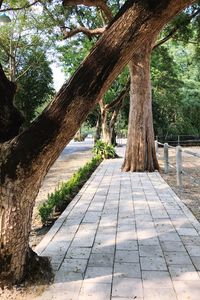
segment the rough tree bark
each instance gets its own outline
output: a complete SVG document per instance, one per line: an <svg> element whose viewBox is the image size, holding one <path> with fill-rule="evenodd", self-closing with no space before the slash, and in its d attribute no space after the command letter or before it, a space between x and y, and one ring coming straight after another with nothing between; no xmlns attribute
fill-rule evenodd
<svg viewBox="0 0 200 300"><path fill-rule="evenodd" d="M150 72L150 62L152 46L150 39L141 47L141 50L134 54L130 63L129 64L129 69L131 77L130 98L130 107L129 116L128 133L126 150L124 163L123 164L123 170L135 172L140 171L154 171L159 169L158 161L157 161L154 142L154 132L153 127L152 106L151 85Z"/></svg>
<svg viewBox="0 0 200 300"><path fill-rule="evenodd" d="M147 38L159 30L176 14L194 1L190 0L162 0L158 1L142 0L129 0L122 8L91 52L68 83L62 87L51 104L28 129L12 140L0 145L0 178L1 182L0 193L0 278L16 283L22 280L26 270L25 261L29 253L28 238L30 230L33 205L43 178L64 147L72 138L86 117L88 113L101 98L111 83L127 64L134 53Z"/></svg>

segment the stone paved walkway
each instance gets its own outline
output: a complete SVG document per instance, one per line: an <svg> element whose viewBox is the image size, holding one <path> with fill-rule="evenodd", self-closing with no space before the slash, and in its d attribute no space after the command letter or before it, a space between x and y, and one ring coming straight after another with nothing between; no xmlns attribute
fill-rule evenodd
<svg viewBox="0 0 200 300"><path fill-rule="evenodd" d="M60 217L36 249L39 254L50 256L55 273L54 282L37 300L140 300L200 300L200 247L200 225L187 208L175 194L158 173L121 173L120 169L122 162L121 158L103 162Z"/></svg>

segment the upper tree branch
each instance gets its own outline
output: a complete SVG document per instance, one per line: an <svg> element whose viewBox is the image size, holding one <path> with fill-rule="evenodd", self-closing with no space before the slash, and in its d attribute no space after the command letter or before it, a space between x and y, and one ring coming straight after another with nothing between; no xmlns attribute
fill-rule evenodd
<svg viewBox="0 0 200 300"><path fill-rule="evenodd" d="M107 110L109 110L117 105L121 102L122 102L124 98L125 98L129 91L130 87L130 78L127 82L127 83L125 87L121 92L117 98L112 102L108 104L104 105L104 109Z"/></svg>
<svg viewBox="0 0 200 300"><path fill-rule="evenodd" d="M79 26L81 27L78 27L69 31L65 28L67 27L61 27L62 33L63 31L64 39L65 39L69 38L79 33L83 33L89 37L96 35L98 35L102 34L105 30L107 28L103 27L104 28L89 29L85 27Z"/></svg>
<svg viewBox="0 0 200 300"><path fill-rule="evenodd" d="M156 43L153 47L153 49L154 49L160 46L166 42L175 35L176 32L184 26L189 24L191 20L197 16L200 12L200 9L199 9L195 12L184 21L181 23L175 26L168 35L161 40Z"/></svg>
<svg viewBox="0 0 200 300"><path fill-rule="evenodd" d="M63 5L66 6L71 6L82 5L89 6L98 7L102 10L106 17L108 21L111 21L113 17L111 9L110 9L105 0L95 0L97 1L89 0L63 0Z"/></svg>
<svg viewBox="0 0 200 300"><path fill-rule="evenodd" d="M25 4L24 6L20 7L10 7L2 9L0 9L0 12L12 11L16 11L25 9L29 8L39 2L39 0L37 0L29 4ZM4 0L2 0L0 2L0 8L3 1Z"/></svg>

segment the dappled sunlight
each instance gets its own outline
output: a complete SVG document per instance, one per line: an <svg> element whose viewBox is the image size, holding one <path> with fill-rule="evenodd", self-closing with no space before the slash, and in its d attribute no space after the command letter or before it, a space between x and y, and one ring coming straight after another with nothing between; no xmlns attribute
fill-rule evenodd
<svg viewBox="0 0 200 300"><path fill-rule="evenodd" d="M89 185L80 192L80 198L73 208L73 200L71 210L65 214L66 218L58 231L50 238L42 255L46 253L50 255L55 273L54 283L45 293L51 292L60 298L54 299L68 299L72 295L79 300L92 299L99 300L110 299L111 292L113 297L147 299L168 299L175 300L178 294L183 295L183 288L187 297L193 297L192 288L196 294L200 289L200 278L197 271L200 266L200 237L197 230L194 217L187 213L187 209L180 201L158 173L121 173L119 167L122 159L117 159L112 169L109 168L109 161L104 162L101 170L104 175L93 176Z"/></svg>

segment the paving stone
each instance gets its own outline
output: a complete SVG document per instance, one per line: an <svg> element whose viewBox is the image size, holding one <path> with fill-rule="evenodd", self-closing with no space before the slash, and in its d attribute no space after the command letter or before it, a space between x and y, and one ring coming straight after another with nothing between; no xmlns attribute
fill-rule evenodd
<svg viewBox="0 0 200 300"><path fill-rule="evenodd" d="M168 266L170 274L173 280L179 280L183 281L198 280L199 278L198 274L196 270L192 264L184 265L184 264L182 265L170 265Z"/></svg>
<svg viewBox="0 0 200 300"><path fill-rule="evenodd" d="M86 268L87 264L88 261L85 259L64 259L64 260L61 266L60 270L63 270L65 272L71 272L80 273L84 273Z"/></svg>
<svg viewBox="0 0 200 300"><path fill-rule="evenodd" d="M37 300L78 300L78 296L81 288L82 280L75 280L75 281L56 283L52 284L42 295L37 298Z"/></svg>
<svg viewBox="0 0 200 300"><path fill-rule="evenodd" d="M90 283L84 282L78 299L81 300L102 300L106 300L110 299L111 288L111 284L105 283Z"/></svg>
<svg viewBox="0 0 200 300"><path fill-rule="evenodd" d="M117 250L115 256L115 262L119 262L134 263L139 262L139 255L138 251L119 250Z"/></svg>
<svg viewBox="0 0 200 300"><path fill-rule="evenodd" d="M161 246L164 252L165 251L167 252L172 251L177 251L175 252L185 251L185 248L182 242L181 242L165 241L163 242L161 242Z"/></svg>
<svg viewBox="0 0 200 300"><path fill-rule="evenodd" d="M144 289L144 299L147 300L177 300L177 298L175 292L173 288L162 288L158 287L156 288L152 288ZM180 299L183 300L185 300L185 298Z"/></svg>
<svg viewBox="0 0 200 300"><path fill-rule="evenodd" d="M121 277L130 278L128 277L135 278L141 278L141 273L140 264L138 263L121 263L115 262L114 267L114 277Z"/></svg>
<svg viewBox="0 0 200 300"><path fill-rule="evenodd" d="M188 252L190 256L196 256L200 257L200 246L191 245L187 245L185 246L187 250L187 252Z"/></svg>
<svg viewBox="0 0 200 300"><path fill-rule="evenodd" d="M115 245L108 245L110 244L106 242L104 243L94 243L93 247L92 248L92 253L100 253L104 254L108 253L113 254L114 257Z"/></svg>
<svg viewBox="0 0 200 300"><path fill-rule="evenodd" d="M56 273L54 278L54 282L57 283L62 283L74 281L82 281L83 279L83 275L82 273L72 272L68 272L62 269L57 272Z"/></svg>
<svg viewBox="0 0 200 300"><path fill-rule="evenodd" d="M161 234L163 233L172 232L176 233L175 228L170 224L161 224L163 223L159 224L157 223L155 227L157 232L160 234L161 232Z"/></svg>
<svg viewBox="0 0 200 300"><path fill-rule="evenodd" d="M198 256L191 256L191 259L195 267L199 272L200 270L200 257Z"/></svg>
<svg viewBox="0 0 200 300"><path fill-rule="evenodd" d="M95 223L99 221L100 217L100 213L98 212L88 212L84 215L86 216L84 217L82 222L85 223Z"/></svg>
<svg viewBox="0 0 200 300"><path fill-rule="evenodd" d="M163 256L163 253L161 247L158 245L140 245L139 250L139 255L142 256Z"/></svg>
<svg viewBox="0 0 200 300"><path fill-rule="evenodd" d="M196 281L174 281L174 286L177 296L178 300L188 299L191 300L199 300L200 296L200 280Z"/></svg>
<svg viewBox="0 0 200 300"><path fill-rule="evenodd" d="M135 232L136 228L135 226L135 222L133 219L132 222L133 220L132 224L122 224L118 223L117 229L117 233L124 232L129 232L127 231Z"/></svg>
<svg viewBox="0 0 200 300"><path fill-rule="evenodd" d="M119 250L138 250L138 245L137 240L129 240L121 241L117 240L116 243L116 249Z"/></svg>
<svg viewBox="0 0 200 300"><path fill-rule="evenodd" d="M188 265L192 264L192 262L189 256L186 251L184 252L164 252L165 258L168 265L181 265L183 264Z"/></svg>
<svg viewBox="0 0 200 300"><path fill-rule="evenodd" d="M94 242L95 236L93 235L89 236L91 235L89 235L82 238L80 237L75 237L71 245L71 247L92 247L92 246Z"/></svg>
<svg viewBox="0 0 200 300"><path fill-rule="evenodd" d="M151 238L143 239L138 239L138 241L139 245L158 245L158 246L160 245L159 241L157 237L149 237Z"/></svg>
<svg viewBox="0 0 200 300"><path fill-rule="evenodd" d="M145 289L149 289L166 288L173 288L173 285L169 274L168 271L142 271L142 275L143 285Z"/></svg>
<svg viewBox="0 0 200 300"><path fill-rule="evenodd" d="M96 234L98 237L99 233L101 235L107 234L114 235L115 237L116 233L116 227L114 226L109 226L111 227L107 226L99 226L99 227Z"/></svg>
<svg viewBox="0 0 200 300"><path fill-rule="evenodd" d="M141 257L140 259L141 265L141 269L144 270L150 271L151 270L159 271L160 270L167 271L167 267L165 261L162 257Z"/></svg>
<svg viewBox="0 0 200 300"><path fill-rule="evenodd" d="M179 235L190 236L198 236L198 235L197 231L193 228L178 228L177 231L179 234Z"/></svg>
<svg viewBox="0 0 200 300"><path fill-rule="evenodd" d="M65 258L72 259L70 258L77 259L75 258L84 259L88 259L90 255L91 249L92 248L79 247L81 248L74 247L70 247L68 250Z"/></svg>
<svg viewBox="0 0 200 300"><path fill-rule="evenodd" d="M133 300L133 298L129 298L125 297L127 298L121 297L111 297L111 300ZM135 299L139 300L143 300L145 298L137 298L139 297L135 298Z"/></svg>
<svg viewBox="0 0 200 300"><path fill-rule="evenodd" d="M180 242L181 240L178 234L173 232L169 232L167 233L163 233L159 235L160 242L161 241L171 241L175 242L173 241L178 241Z"/></svg>
<svg viewBox="0 0 200 300"><path fill-rule="evenodd" d="M142 283L141 279L133 278L114 278L113 281L112 296L119 297L126 297L134 299L140 298L141 297L142 299L143 295Z"/></svg>
<svg viewBox="0 0 200 300"><path fill-rule="evenodd" d="M95 282L102 283L111 283L112 281L112 267L90 267L90 266L86 269L85 278L84 276L85 282L89 283L87 282L93 283L91 282L97 283Z"/></svg>
<svg viewBox="0 0 200 300"><path fill-rule="evenodd" d="M113 265L114 255L112 254L106 253L104 254L100 253L96 254L92 253L90 257L88 266L101 267L105 266L108 267L112 267Z"/></svg>
<svg viewBox="0 0 200 300"><path fill-rule="evenodd" d="M181 236L181 239L184 244L185 245L189 245L200 246L200 236Z"/></svg>

